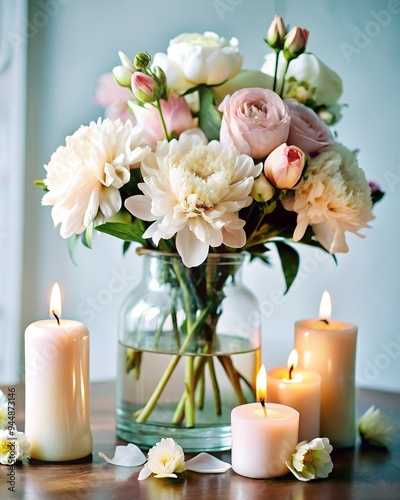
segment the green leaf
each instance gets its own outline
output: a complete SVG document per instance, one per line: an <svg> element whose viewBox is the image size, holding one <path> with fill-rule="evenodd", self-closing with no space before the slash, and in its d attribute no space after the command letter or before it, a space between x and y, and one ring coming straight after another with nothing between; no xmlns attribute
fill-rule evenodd
<svg viewBox="0 0 400 500"><path fill-rule="evenodd" d="M200 101L199 122L199 126L203 131L209 141L219 139L221 120L221 115L216 108L215 103L215 97L211 88L204 86L199 86L198 90Z"/></svg>
<svg viewBox="0 0 400 500"><path fill-rule="evenodd" d="M121 239L127 242L137 242L142 245L146 245L146 241L143 237L143 229L140 229L132 224L107 222L101 225L100 225L95 228L96 230L110 235Z"/></svg>
<svg viewBox="0 0 400 500"><path fill-rule="evenodd" d="M80 235L74 234L68 238L67 241L67 246L69 255L71 260L76 267L77 264L74 257L74 255L75 249Z"/></svg>
<svg viewBox="0 0 400 500"><path fill-rule="evenodd" d="M385 195L385 193L379 190L378 190L371 192L372 203L373 205L382 199Z"/></svg>
<svg viewBox="0 0 400 500"><path fill-rule="evenodd" d="M274 241L276 246L279 254L286 283L286 287L285 294L288 292L296 276L299 269L300 259L298 253L294 248L282 241Z"/></svg>
<svg viewBox="0 0 400 500"><path fill-rule="evenodd" d="M91 223L84 232L82 236L82 241L83 243L86 247L91 249L92 247L92 239L93 227L93 223Z"/></svg>
<svg viewBox="0 0 400 500"><path fill-rule="evenodd" d="M132 243L128 241L124 241L123 246L123 254L125 254L128 250L131 244Z"/></svg>

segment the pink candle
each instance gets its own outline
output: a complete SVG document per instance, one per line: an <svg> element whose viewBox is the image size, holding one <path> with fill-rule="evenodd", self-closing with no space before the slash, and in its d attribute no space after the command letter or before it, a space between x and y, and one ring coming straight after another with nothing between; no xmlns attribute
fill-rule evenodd
<svg viewBox="0 0 400 500"><path fill-rule="evenodd" d="M232 467L235 472L243 476L254 478L272 478L284 475L289 472L285 462L290 459L298 440L299 413L294 409L284 405L269 403L263 405L259 403L251 403L235 407L231 413L232 445ZM257 393L261 394L257 383ZM264 402L264 395L259 398Z"/></svg>
<svg viewBox="0 0 400 500"><path fill-rule="evenodd" d="M326 297L326 311L321 300L320 319L309 319L296 322L295 327L295 347L299 354L299 367L317 371L321 376L321 400L320 433L321 437L328 437L334 447L348 447L354 445L356 432L355 401L355 364L357 327L350 323L330 320L330 299L329 294L322 297Z"/></svg>
<svg viewBox="0 0 400 500"><path fill-rule="evenodd" d="M31 458L47 461L68 461L85 457L92 452L92 437L89 421L89 332L83 324L77 321L60 319L61 305L54 305L54 293L50 312L58 319L37 321L26 327L25 337L25 432L31 444Z"/></svg>

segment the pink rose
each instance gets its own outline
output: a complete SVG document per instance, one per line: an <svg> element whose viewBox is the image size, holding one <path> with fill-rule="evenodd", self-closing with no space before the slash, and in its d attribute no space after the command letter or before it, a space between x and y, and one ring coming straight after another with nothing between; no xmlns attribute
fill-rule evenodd
<svg viewBox="0 0 400 500"><path fill-rule="evenodd" d="M163 115L167 130L169 135L174 134L178 136L184 131L194 127L193 118L189 107L184 98L175 93L170 93L167 101L161 99L160 102ZM153 106L149 104L145 104L144 106L132 105L133 111L138 123L142 125L144 130L143 136L143 140L154 149L156 145L157 141L165 139L165 136L158 110Z"/></svg>
<svg viewBox="0 0 400 500"><path fill-rule="evenodd" d="M266 159L264 165L264 173L273 185L280 189L289 189L295 186L302 174L305 162L305 155L302 150L295 146L288 146L284 143L275 149Z"/></svg>
<svg viewBox="0 0 400 500"><path fill-rule="evenodd" d="M329 128L321 118L310 108L300 103L294 99L286 99L285 102L288 107L291 117L291 121L288 139L287 140L288 144L295 145L300 148L306 153L311 154L319 152L323 148L334 143L334 139Z"/></svg>
<svg viewBox="0 0 400 500"><path fill-rule="evenodd" d="M136 122L134 116L129 110L128 101L134 97L132 92L130 89L120 86L115 80L112 73L104 73L98 80L94 98L94 103L104 107L106 116L112 120L120 119L124 123L129 119L135 124Z"/></svg>
<svg viewBox="0 0 400 500"><path fill-rule="evenodd" d="M287 140L290 123L290 116L286 105L275 91L259 88L245 88L225 97L218 108L223 114L220 133L220 142L226 145L234 145L242 154L246 154L255 159L264 158L275 148Z"/></svg>

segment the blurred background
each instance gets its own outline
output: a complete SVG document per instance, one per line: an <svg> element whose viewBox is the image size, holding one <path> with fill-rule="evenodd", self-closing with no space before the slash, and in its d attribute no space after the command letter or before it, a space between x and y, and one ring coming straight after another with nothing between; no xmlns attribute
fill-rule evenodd
<svg viewBox="0 0 400 500"><path fill-rule="evenodd" d="M69 258L66 243L53 226L49 207L41 207L42 191L33 185L34 180L45 178L44 165L59 145L81 125L97 119L104 111L92 102L98 78L119 64L118 49L132 57L137 51L165 52L170 39L183 32L215 31L221 36L238 38L244 59L243 69L260 69L269 47L262 41L274 14L282 14L285 23L310 29L307 50L313 52L343 78L344 90L341 102L346 105L342 119L335 128L339 141L351 149L359 149L359 161L368 178L379 183L387 195L374 209L375 219L364 233L367 239L348 236L350 253L338 255L338 264L322 252L296 245L302 256L300 273L292 289L285 296L283 276L275 255L271 269L260 263L247 264L244 270L245 283L258 295L262 310L263 358L267 370L285 363L293 346L295 321L318 316L320 298L325 289L331 293L334 319L355 323L358 327L356 386L400 392L400 327L397 309L400 299L399 235L400 194L399 114L400 104L398 54L400 43L400 1L396 0L279 0L275 1L255 0L148 0L141 2L125 0L0 0L0 384L13 383L23 377L23 335L27 324L47 317L51 286L59 281L63 299L63 317L83 321L91 331L91 380L112 380L116 373L117 326L120 303L141 278L141 261L132 248L123 258L121 241L103 235L94 237L94 250L78 246L75 266Z"/></svg>

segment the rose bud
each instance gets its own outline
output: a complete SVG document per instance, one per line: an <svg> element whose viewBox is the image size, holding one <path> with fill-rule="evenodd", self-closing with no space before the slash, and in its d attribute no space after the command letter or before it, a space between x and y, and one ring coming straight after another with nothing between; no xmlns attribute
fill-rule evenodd
<svg viewBox="0 0 400 500"><path fill-rule="evenodd" d="M275 190L271 183L268 180L262 172L259 177L254 180L253 187L251 191L250 195L254 200L258 202L265 203L272 199L273 195L274 197Z"/></svg>
<svg viewBox="0 0 400 500"><path fill-rule="evenodd" d="M271 182L275 186L280 189L289 189L295 186L301 176L305 162L305 154L301 149L295 146L288 146L285 142L271 152L264 162L264 172L266 176Z"/></svg>
<svg viewBox="0 0 400 500"><path fill-rule="evenodd" d="M284 39L286 35L286 29L285 25L281 16L275 15L273 20L269 28L267 33L267 37L265 40L270 47L276 50L282 50L284 45Z"/></svg>
<svg viewBox="0 0 400 500"><path fill-rule="evenodd" d="M151 103L160 98L164 91L164 87L157 79L138 71L133 73L131 81L132 92L139 101L143 103Z"/></svg>
<svg viewBox="0 0 400 500"><path fill-rule="evenodd" d="M134 72L124 66L116 66L112 71L114 78L120 86L126 87L130 87L133 73Z"/></svg>
<svg viewBox="0 0 400 500"><path fill-rule="evenodd" d="M308 39L309 31L303 28L293 27L290 31L285 38L283 50L285 59L289 61L296 58L305 51L306 46Z"/></svg>

